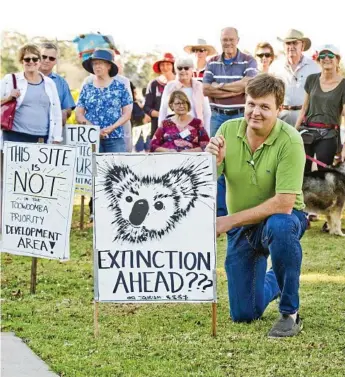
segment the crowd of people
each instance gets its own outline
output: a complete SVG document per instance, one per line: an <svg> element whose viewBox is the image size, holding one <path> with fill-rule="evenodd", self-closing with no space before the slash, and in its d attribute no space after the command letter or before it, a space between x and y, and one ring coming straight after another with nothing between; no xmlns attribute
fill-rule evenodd
<svg viewBox="0 0 345 377"><path fill-rule="evenodd" d="M208 152L216 155L218 171L217 210L217 234L227 233L227 251L225 265L227 275L231 317L234 321L247 322L260 318L270 301L278 297L280 316L269 333L271 337L295 336L303 327L299 314L299 280L302 256L300 240L307 226L307 217L304 211L302 188L304 170L310 171L311 163L304 158L307 154L330 166L337 153L344 162L345 148L340 141L340 125L345 112L345 80L339 69L341 56L337 47L331 44L321 46L314 60L303 53L311 48L311 41L299 31L292 29L279 39L284 49L285 59L277 59L272 45L264 41L257 44L253 56L238 49L239 34L235 27L221 29L220 40L222 51L218 56L214 47L199 39L196 44L183 47L189 57L176 57L167 52L151 67L158 76L147 85L144 104L138 101L135 88L126 77L120 75L117 57L111 49L98 48L81 65L91 75L84 81L77 103L73 100L66 81L52 70L59 55L56 46L48 42L40 47L30 44L23 46L19 52L19 60L23 67L22 72L14 73L19 87L13 88L12 74L6 75L1 82L1 105L16 98L17 104L13 128L3 132L3 139L20 142L35 142L42 137L47 143L59 143L62 139L62 129L74 108L77 123L100 126L100 152L132 152L131 121L136 140L142 137L143 147L134 149L155 152ZM139 136L135 129L149 123L150 129ZM267 255L272 257L272 268L267 271Z"/></svg>

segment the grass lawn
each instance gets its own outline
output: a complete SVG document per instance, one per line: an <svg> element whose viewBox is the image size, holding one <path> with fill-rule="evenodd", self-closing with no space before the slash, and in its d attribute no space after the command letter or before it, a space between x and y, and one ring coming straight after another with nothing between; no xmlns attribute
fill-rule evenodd
<svg viewBox="0 0 345 377"><path fill-rule="evenodd" d="M345 238L320 233L322 222L315 222L303 238L304 255L301 282L301 314L305 327L300 335L291 339L273 340L266 337L278 314L276 301L271 303L262 320L249 324L235 324L229 321L226 278L223 266L225 247L225 237L218 241L218 334L216 338L211 338L211 304L100 304L100 336L96 340L93 335L93 292L92 229L78 230L78 207L75 207L75 221L71 239L71 261L65 263L40 259L38 263L38 276L37 295L29 295L31 258L1 254L2 284L2 331L12 331L21 338L60 376L75 377L140 377L234 376L243 377L345 377Z"/></svg>

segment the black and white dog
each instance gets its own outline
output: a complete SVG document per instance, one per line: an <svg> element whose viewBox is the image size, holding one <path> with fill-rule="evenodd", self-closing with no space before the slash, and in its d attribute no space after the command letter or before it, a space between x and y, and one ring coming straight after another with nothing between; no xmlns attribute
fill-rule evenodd
<svg viewBox="0 0 345 377"><path fill-rule="evenodd" d="M303 187L304 200L308 211L324 214L326 216L328 225L329 233L332 234L345 237L345 235L342 231L341 226L341 218L345 205L345 162L338 164L335 168L327 169L327 168L305 174L304 178Z"/></svg>

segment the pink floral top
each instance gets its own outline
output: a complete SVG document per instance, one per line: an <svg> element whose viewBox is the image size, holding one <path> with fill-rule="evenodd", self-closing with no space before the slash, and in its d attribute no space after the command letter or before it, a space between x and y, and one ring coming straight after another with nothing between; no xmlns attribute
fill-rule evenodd
<svg viewBox="0 0 345 377"><path fill-rule="evenodd" d="M151 142L151 152L155 152L158 147L162 147L170 149L174 149L178 152L199 147L204 150L209 141L209 137L202 124L201 120L197 118L193 118L184 130L180 131L175 123L170 119L165 119L162 124L156 131Z"/></svg>

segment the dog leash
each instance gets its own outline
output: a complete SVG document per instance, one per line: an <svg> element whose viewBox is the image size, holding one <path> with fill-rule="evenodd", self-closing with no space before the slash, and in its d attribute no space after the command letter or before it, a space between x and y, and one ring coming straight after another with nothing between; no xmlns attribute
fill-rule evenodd
<svg viewBox="0 0 345 377"><path fill-rule="evenodd" d="M334 168L330 166L306 154L306 158L311 161L317 163L315 164L322 166L320 167L332 169Z"/></svg>
<svg viewBox="0 0 345 377"><path fill-rule="evenodd" d="M306 154L306 158L311 161L317 163L315 164L319 165L324 168L328 169L337 173L343 176L345 176L345 174L344 173L339 171L339 170L333 168L335 167L328 165Z"/></svg>

